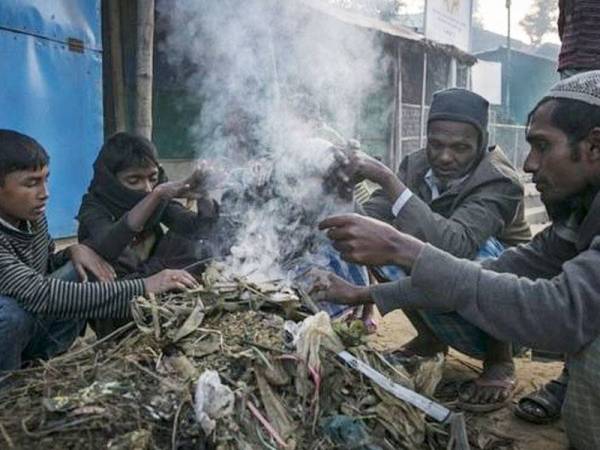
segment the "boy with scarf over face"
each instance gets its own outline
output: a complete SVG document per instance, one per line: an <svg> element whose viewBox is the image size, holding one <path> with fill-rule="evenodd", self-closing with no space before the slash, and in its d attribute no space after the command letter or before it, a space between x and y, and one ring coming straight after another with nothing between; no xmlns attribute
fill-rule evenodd
<svg viewBox="0 0 600 450"><path fill-rule="evenodd" d="M114 266L118 278L130 279L147 276L166 268L180 269L194 263L203 257L199 242L208 237L218 216L218 205L207 193L210 171L204 164L185 180L169 182L159 162L155 146L147 139L130 133L120 132L109 138L103 146L94 164L94 175L87 192L83 197L78 216L79 223L78 238ZM174 200L176 198L196 199L197 213L192 212ZM111 331L117 324L103 323L96 325L96 330L100 335ZM167 227L168 233L164 232L162 226Z"/></svg>

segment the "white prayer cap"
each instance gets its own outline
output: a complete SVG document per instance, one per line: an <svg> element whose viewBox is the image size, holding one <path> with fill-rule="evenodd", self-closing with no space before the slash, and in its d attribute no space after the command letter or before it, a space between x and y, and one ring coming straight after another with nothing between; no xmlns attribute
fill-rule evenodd
<svg viewBox="0 0 600 450"><path fill-rule="evenodd" d="M581 73L560 81L553 86L545 97L558 99L562 98L576 100L584 102L588 104L600 107L600 70L595 70Z"/></svg>

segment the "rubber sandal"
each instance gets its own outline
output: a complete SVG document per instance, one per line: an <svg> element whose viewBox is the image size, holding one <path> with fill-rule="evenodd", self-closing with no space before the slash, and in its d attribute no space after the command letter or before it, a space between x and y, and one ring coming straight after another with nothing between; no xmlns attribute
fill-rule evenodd
<svg viewBox="0 0 600 450"><path fill-rule="evenodd" d="M566 385L553 380L535 391L522 397L515 407L514 414L521 419L534 424L548 424L557 421L561 416L561 411L566 393ZM536 406L543 411L545 415L543 417L529 412L524 405L529 403ZM554 386L553 390L548 386Z"/></svg>
<svg viewBox="0 0 600 450"><path fill-rule="evenodd" d="M495 411L507 406L511 403L517 384L516 380L487 380L479 378L466 381L459 386L458 393L459 393L457 405L460 409L471 412L478 412L482 413ZM461 400L460 392L469 384L475 384L478 388L493 387L501 388L506 390L510 390L509 394L506 399L499 402L489 403L476 403L466 402Z"/></svg>

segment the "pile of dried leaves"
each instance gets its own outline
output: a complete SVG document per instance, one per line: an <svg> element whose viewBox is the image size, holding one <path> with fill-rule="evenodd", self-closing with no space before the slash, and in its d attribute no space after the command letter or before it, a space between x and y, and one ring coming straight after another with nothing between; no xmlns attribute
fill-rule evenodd
<svg viewBox="0 0 600 450"><path fill-rule="evenodd" d="M444 428L426 420L422 413L391 395L340 361L319 336L315 341L317 352L304 359L291 345L286 320L301 320L315 310L309 298L275 283L257 285L241 280L219 281L218 271L208 271L202 288L182 294L135 299L133 310L134 322L115 333L111 338L80 346L67 354L14 374L7 380L13 384L0 394L0 440L2 448L89 449L260 449L326 449L331 448L390 449L444 448L448 440ZM393 366L353 334L353 328L341 326L339 332L352 353L394 381L430 396L441 376L441 361L427 360L412 372ZM319 364L309 364L315 357Z"/></svg>

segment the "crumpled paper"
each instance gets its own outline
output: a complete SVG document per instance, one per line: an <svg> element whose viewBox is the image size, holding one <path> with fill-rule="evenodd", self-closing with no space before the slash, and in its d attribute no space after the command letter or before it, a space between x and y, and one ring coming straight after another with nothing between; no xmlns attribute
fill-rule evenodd
<svg viewBox="0 0 600 450"><path fill-rule="evenodd" d="M230 388L222 384L218 372L213 370L207 370L199 376L196 386L194 408L197 419L206 435L210 435L216 426L216 419L232 414L235 400L234 395Z"/></svg>
<svg viewBox="0 0 600 450"><path fill-rule="evenodd" d="M319 352L321 345L335 353L343 351L345 347L333 329L328 314L322 311L317 314L309 317L299 324L295 324L289 321L284 324L284 330L291 336L298 355L307 363L310 368L320 371L320 364Z"/></svg>

